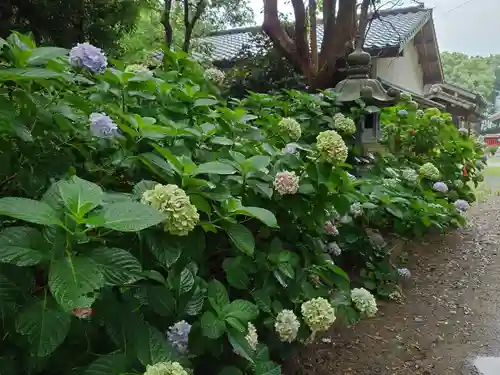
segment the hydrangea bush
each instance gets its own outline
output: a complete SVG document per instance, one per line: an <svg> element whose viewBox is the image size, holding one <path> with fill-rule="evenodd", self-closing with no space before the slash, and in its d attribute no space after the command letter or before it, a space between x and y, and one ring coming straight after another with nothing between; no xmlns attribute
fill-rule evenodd
<svg viewBox="0 0 500 375"><path fill-rule="evenodd" d="M55 374L83 373L167 375L207 374L280 374L280 364L296 345L307 343L341 320L351 322L374 315L377 310L374 294L390 296L397 271L388 261L386 244L374 228L408 228L416 223L417 212L424 212L431 225L446 227L454 220L460 224L464 208L463 190L450 202L418 175L419 165L433 162L447 186L457 186L448 181L452 167L443 159L411 160L400 166L417 173L398 182L398 170L387 170L388 159L347 164L355 120L349 113L339 117L332 94L314 95L294 90L281 95L250 94L245 100L221 99L214 84L217 78L183 53L164 51L162 66L148 73L134 67L123 70L107 66L105 54L87 43L70 51L54 48L36 48L28 37L16 34L0 42L0 155L4 161L0 174L0 306L2 310L0 365L3 374ZM353 263L362 267L361 281L365 289L353 288L347 272ZM464 165L469 177L475 173L475 159ZM413 115L410 109L401 121L408 121ZM467 178L456 175L453 180L468 182Z"/></svg>

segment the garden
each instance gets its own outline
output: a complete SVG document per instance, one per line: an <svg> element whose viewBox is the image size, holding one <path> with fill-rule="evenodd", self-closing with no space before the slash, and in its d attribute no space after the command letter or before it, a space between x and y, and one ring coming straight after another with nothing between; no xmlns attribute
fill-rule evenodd
<svg viewBox="0 0 500 375"><path fill-rule="evenodd" d="M412 273L391 257L390 236L425 236L463 226L486 162L483 142L465 129L456 129L449 115L432 108L423 110L406 94L396 106L379 109L382 128L380 141L386 149L378 154L360 153L354 141L358 119L368 108L361 102L352 108L337 107L333 91L314 93L290 90L275 94L248 93L244 98L228 98L224 72L204 67L183 52L164 51L163 57L148 67L112 61L100 48L83 42L70 49L36 46L29 37L15 33L0 42L0 292L1 325L0 364L1 374L170 375L205 374L230 375L281 375L281 364L338 324L348 325L376 316L378 299L399 300L403 294L400 283Z"/></svg>

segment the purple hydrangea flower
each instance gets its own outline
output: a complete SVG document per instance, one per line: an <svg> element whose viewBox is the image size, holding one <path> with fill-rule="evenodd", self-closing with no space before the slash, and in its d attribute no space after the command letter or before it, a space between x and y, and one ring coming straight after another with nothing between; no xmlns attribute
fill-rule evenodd
<svg viewBox="0 0 500 375"><path fill-rule="evenodd" d="M186 353L188 348L189 334L191 329L191 325L183 320L182 320L169 327L167 334L167 339L170 343L173 346L182 354Z"/></svg>
<svg viewBox="0 0 500 375"><path fill-rule="evenodd" d="M435 184L434 182L433 189L435 190L442 193L447 193L448 191L448 186L443 182L436 182Z"/></svg>
<svg viewBox="0 0 500 375"><path fill-rule="evenodd" d="M71 49L69 56L69 60L70 64L77 67L81 67L89 69L92 73L102 74L106 70L107 64L107 59L105 55L100 48L98 48L88 43L80 43Z"/></svg>
<svg viewBox="0 0 500 375"><path fill-rule="evenodd" d="M460 199L459 199L455 201L454 204L457 210L464 212L468 210L469 206L469 204L467 201Z"/></svg>
<svg viewBox="0 0 500 375"><path fill-rule="evenodd" d="M411 277L411 272L406 268L401 268L397 270L398 275L402 278L407 280L408 279Z"/></svg>
<svg viewBox="0 0 500 375"><path fill-rule="evenodd" d="M296 144L292 143L289 143L288 145L287 143L283 150L284 154L285 153L295 154L297 152L297 148Z"/></svg>
<svg viewBox="0 0 500 375"><path fill-rule="evenodd" d="M104 113L92 113L89 118L90 122L90 128L92 135L101 138L110 138L118 135L118 128L111 118Z"/></svg>
<svg viewBox="0 0 500 375"><path fill-rule="evenodd" d="M488 156L486 155L484 155L481 160L484 162L482 163L486 163L488 160Z"/></svg>
<svg viewBox="0 0 500 375"><path fill-rule="evenodd" d="M398 111L398 116L402 117L406 117L408 115L408 111L404 109L402 109Z"/></svg>

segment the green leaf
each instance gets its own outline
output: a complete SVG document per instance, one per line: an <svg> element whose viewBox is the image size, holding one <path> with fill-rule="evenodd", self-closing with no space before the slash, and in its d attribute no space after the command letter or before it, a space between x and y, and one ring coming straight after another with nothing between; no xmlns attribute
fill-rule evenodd
<svg viewBox="0 0 500 375"><path fill-rule="evenodd" d="M84 371L83 375L120 375L126 372L127 368L127 359L125 355L121 352L117 352L99 356L99 358L92 362Z"/></svg>
<svg viewBox="0 0 500 375"><path fill-rule="evenodd" d="M176 358L175 349L165 340L165 335L153 327L147 325L144 327L139 327L136 331L136 340L135 347L137 351L137 356L143 365L152 365L157 363L170 361Z"/></svg>
<svg viewBox="0 0 500 375"><path fill-rule="evenodd" d="M68 209L79 217L83 217L87 213L102 203L104 194L101 188L97 185L88 181L81 179L76 176L72 176L68 181L61 181L57 184L60 196Z"/></svg>
<svg viewBox="0 0 500 375"><path fill-rule="evenodd" d="M154 181L148 180L141 180L140 182L136 184L133 188L133 192L134 196L138 199L141 199L144 192L148 190L152 190L159 183Z"/></svg>
<svg viewBox="0 0 500 375"><path fill-rule="evenodd" d="M50 268L48 283L52 294L61 307L67 311L70 311L75 308L89 308L94 301L96 297L90 294L99 290L104 284L104 278L99 266L91 259L83 256L77 256L61 259L53 262Z"/></svg>
<svg viewBox="0 0 500 375"><path fill-rule="evenodd" d="M255 247L255 240L253 235L251 231L243 225L241 224L226 223L224 226L230 240L236 248L248 255L253 255Z"/></svg>
<svg viewBox="0 0 500 375"><path fill-rule="evenodd" d="M271 361L267 362L264 362L256 363L255 368L255 375L281 375L281 367L277 364Z"/></svg>
<svg viewBox="0 0 500 375"><path fill-rule="evenodd" d="M216 99L206 98L199 98L201 99L196 99L194 102L193 107L205 106L209 106L214 105L219 103L220 102Z"/></svg>
<svg viewBox="0 0 500 375"><path fill-rule="evenodd" d="M174 315L176 307L176 301L171 291L169 291L166 287L162 285L156 286L149 286L147 289L147 294L148 302L149 306L153 309L153 311L162 316L167 317Z"/></svg>
<svg viewBox="0 0 500 375"><path fill-rule="evenodd" d="M230 139L226 137L223 137L217 136L210 139L211 143L222 145L233 145L234 142Z"/></svg>
<svg viewBox="0 0 500 375"><path fill-rule="evenodd" d="M225 333L226 329L224 322L218 318L217 318L215 314L207 310L201 317L201 325L202 331L204 336L212 339L216 339L220 337Z"/></svg>
<svg viewBox="0 0 500 375"><path fill-rule="evenodd" d="M158 210L147 205L136 202L116 202L104 206L95 219L99 220L103 220L102 226L106 228L124 232L136 232L158 224L165 220L165 216Z"/></svg>
<svg viewBox="0 0 500 375"><path fill-rule="evenodd" d="M124 285L132 283L142 278L142 267L139 261L131 254L127 251L117 248L101 248L96 248L87 255L98 265L100 270L104 277L105 281L108 285Z"/></svg>
<svg viewBox="0 0 500 375"><path fill-rule="evenodd" d="M250 171L260 171L267 167L271 161L271 159L269 156L261 155L258 155L251 157L244 162L242 166L245 170Z"/></svg>
<svg viewBox="0 0 500 375"><path fill-rule="evenodd" d="M21 267L26 266L31 266L40 263L46 254L43 250L44 241L40 232L34 228L24 227L10 227L0 231L0 262L14 264Z"/></svg>
<svg viewBox="0 0 500 375"><path fill-rule="evenodd" d="M51 78L61 78L70 79L73 77L69 74L42 68L25 68L23 69L4 69L0 70L0 81L18 81L39 80L43 80Z"/></svg>
<svg viewBox="0 0 500 375"><path fill-rule="evenodd" d="M386 210L394 216L400 219L402 219L404 218L404 214L401 209L393 205L390 205L386 207Z"/></svg>
<svg viewBox="0 0 500 375"><path fill-rule="evenodd" d="M179 294L183 294L188 292L193 288L195 280L194 281L194 276L190 269L186 267L182 271L180 275L179 286Z"/></svg>
<svg viewBox="0 0 500 375"><path fill-rule="evenodd" d="M246 323L253 320L257 318L259 311L258 307L249 301L245 300L238 299L230 303L223 311L226 317L233 317L238 319L241 321Z"/></svg>
<svg viewBox="0 0 500 375"><path fill-rule="evenodd" d="M220 162L215 161L213 162L209 162L199 165L192 173L192 175L205 174L229 175L233 174L237 171L232 165Z"/></svg>
<svg viewBox="0 0 500 375"><path fill-rule="evenodd" d="M246 334L235 330L228 331L228 338L235 352L252 363L254 363L252 356L252 350L249 345L246 339Z"/></svg>
<svg viewBox="0 0 500 375"><path fill-rule="evenodd" d="M278 228L279 226L276 218L274 214L270 211L266 209L258 207L241 207L234 211L235 213L249 216L255 218L259 220L266 225L273 228Z"/></svg>
<svg viewBox="0 0 500 375"><path fill-rule="evenodd" d="M45 65L48 61L58 57L63 57L68 54L68 50L63 48L55 47L40 47L30 51L32 52L27 61L29 66Z"/></svg>
<svg viewBox="0 0 500 375"><path fill-rule="evenodd" d="M178 175L181 175L184 167L182 161L174 155L171 151L156 144L153 144L153 146L157 152L161 154L172 166L175 171Z"/></svg>
<svg viewBox="0 0 500 375"><path fill-rule="evenodd" d="M218 375L244 375L242 371L240 369L230 366L232 367L224 367L221 372L218 373Z"/></svg>
<svg viewBox="0 0 500 375"><path fill-rule="evenodd" d="M202 310L205 299L205 293L201 288L197 287L195 291L186 305L184 309L184 312L189 315L194 316L198 315L201 311Z"/></svg>
<svg viewBox="0 0 500 375"><path fill-rule="evenodd" d="M226 289L223 284L219 281L214 279L208 283L208 297L209 301L214 309L220 311L224 308L229 305L229 298Z"/></svg>
<svg viewBox="0 0 500 375"><path fill-rule="evenodd" d="M26 336L31 345L34 355L40 357L45 357L52 353L65 339L69 331L71 319L71 315L65 312L60 310L56 304L46 298L42 300L39 300L22 310L18 317L16 330L21 334Z"/></svg>
<svg viewBox="0 0 500 375"><path fill-rule="evenodd" d="M57 212L50 207L47 203L24 198L7 197L0 199L0 215L9 216L21 220L37 224L48 225L61 225Z"/></svg>
<svg viewBox="0 0 500 375"><path fill-rule="evenodd" d="M226 258L223 263L223 267L225 271L227 280L232 287L243 290L247 289L250 280L239 258Z"/></svg>

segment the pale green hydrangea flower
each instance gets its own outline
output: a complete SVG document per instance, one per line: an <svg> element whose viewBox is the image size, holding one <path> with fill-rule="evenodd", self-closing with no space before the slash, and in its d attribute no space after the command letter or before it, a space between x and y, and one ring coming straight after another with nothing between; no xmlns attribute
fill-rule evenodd
<svg viewBox="0 0 500 375"><path fill-rule="evenodd" d="M172 362L161 362L154 365L147 365L144 375L189 375L187 371L177 362Z"/></svg>
<svg viewBox="0 0 500 375"><path fill-rule="evenodd" d="M426 163L420 167L419 171L420 175L421 175L426 178L433 181L437 181L440 177L440 171L431 163Z"/></svg>
<svg viewBox="0 0 500 375"><path fill-rule="evenodd" d="M157 184L154 189L145 191L142 196L141 202L149 205L157 209L165 214L167 218L164 222L165 230L174 235L185 236L194 229L199 221L199 215L195 206L191 204L189 198L183 190L177 186L172 184L166 185Z"/></svg>
<svg viewBox="0 0 500 375"><path fill-rule="evenodd" d="M460 189L461 189L465 186L464 185L463 181L459 180L455 180L453 184L454 184L455 188Z"/></svg>
<svg viewBox="0 0 500 375"><path fill-rule="evenodd" d="M340 135L336 131L332 130L329 130L319 133L316 140L317 144L316 146L320 153L323 158L328 162L333 164L336 163L341 163L346 161L348 154L348 149L344 141Z"/></svg>
<svg viewBox="0 0 500 375"><path fill-rule="evenodd" d="M301 312L304 320L307 325L313 333L328 330L335 321L336 320L335 311L331 305L329 301L321 297L318 297L305 302L301 306Z"/></svg>
<svg viewBox="0 0 500 375"><path fill-rule="evenodd" d="M336 130L341 132L347 135L351 135L355 133L356 131L356 126L354 120L348 117L345 117L342 113L338 113L334 115L332 127Z"/></svg>
<svg viewBox="0 0 500 375"><path fill-rule="evenodd" d="M384 178L383 181L383 185L390 188L395 188L398 186L399 182L399 180L395 178Z"/></svg>
<svg viewBox="0 0 500 375"><path fill-rule="evenodd" d="M294 312L290 310L284 309L277 316L275 322L274 327L281 341L291 343L296 339L300 326L300 322Z"/></svg>
<svg viewBox="0 0 500 375"><path fill-rule="evenodd" d="M402 175L403 179L409 182L415 183L418 179L418 173L413 169L408 168L403 170Z"/></svg>
<svg viewBox="0 0 500 375"><path fill-rule="evenodd" d="M356 288L351 291L351 298L357 310L369 317L375 316L378 310L376 301L374 296L367 290L363 288Z"/></svg>
<svg viewBox="0 0 500 375"><path fill-rule="evenodd" d="M205 72L205 77L209 80L217 84L221 84L225 81L225 76L224 72L214 67L210 68L208 68Z"/></svg>
<svg viewBox="0 0 500 375"><path fill-rule="evenodd" d="M152 72L145 66L141 64L131 64L126 67L125 72L128 72L136 74L143 74L152 75Z"/></svg>
<svg viewBox="0 0 500 375"><path fill-rule="evenodd" d="M248 330L247 334L245 338L250 348L255 351L258 343L258 335L255 326L251 323L249 321L248 326Z"/></svg>
<svg viewBox="0 0 500 375"><path fill-rule="evenodd" d="M300 124L295 120L296 119L286 117L281 119L278 124L278 127L281 133L284 134L288 135L291 139L299 139L301 136L302 132Z"/></svg>

